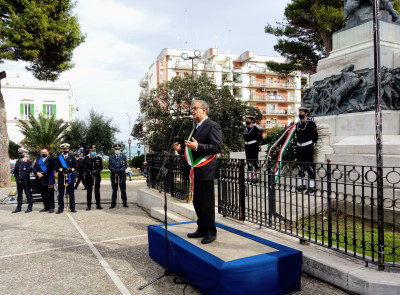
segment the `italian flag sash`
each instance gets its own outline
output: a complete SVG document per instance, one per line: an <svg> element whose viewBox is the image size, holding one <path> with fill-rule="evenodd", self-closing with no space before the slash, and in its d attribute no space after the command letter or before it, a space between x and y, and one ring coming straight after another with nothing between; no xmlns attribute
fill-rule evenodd
<svg viewBox="0 0 400 295"><path fill-rule="evenodd" d="M215 157L215 155L207 155L202 157L198 157L195 162L194 160L193 162L192 150L185 146L185 150L184 155L187 162L190 166L191 168L189 176L190 184L189 201L193 201L194 185L194 168L200 167L205 165L212 161ZM189 136L188 141L190 141L193 135L195 128L194 128Z"/></svg>

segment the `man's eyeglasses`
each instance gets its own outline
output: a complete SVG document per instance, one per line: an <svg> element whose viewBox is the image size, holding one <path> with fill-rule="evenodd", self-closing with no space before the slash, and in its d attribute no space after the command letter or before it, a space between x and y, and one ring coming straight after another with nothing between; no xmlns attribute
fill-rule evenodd
<svg viewBox="0 0 400 295"><path fill-rule="evenodd" d="M193 107L192 106L191 111L196 111L198 109L204 109L201 107Z"/></svg>

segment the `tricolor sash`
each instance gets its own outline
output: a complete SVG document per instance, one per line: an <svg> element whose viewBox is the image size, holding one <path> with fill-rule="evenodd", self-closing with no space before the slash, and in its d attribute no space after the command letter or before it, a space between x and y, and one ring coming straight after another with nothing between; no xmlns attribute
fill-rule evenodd
<svg viewBox="0 0 400 295"><path fill-rule="evenodd" d="M207 155L200 157L197 158L194 162L193 157L191 149L189 149L186 145L184 155L187 162L191 168L189 176L190 184L189 201L193 201L194 185L194 168L200 167L205 165L212 161L215 157L215 153L214 155ZM193 135L195 129L194 128L189 136L188 141L190 141Z"/></svg>

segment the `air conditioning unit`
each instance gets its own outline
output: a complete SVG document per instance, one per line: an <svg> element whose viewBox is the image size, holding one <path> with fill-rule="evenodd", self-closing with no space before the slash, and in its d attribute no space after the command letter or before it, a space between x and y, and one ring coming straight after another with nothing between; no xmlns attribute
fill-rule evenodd
<svg viewBox="0 0 400 295"><path fill-rule="evenodd" d="M261 88L261 91L265 92L267 90L265 88Z"/></svg>

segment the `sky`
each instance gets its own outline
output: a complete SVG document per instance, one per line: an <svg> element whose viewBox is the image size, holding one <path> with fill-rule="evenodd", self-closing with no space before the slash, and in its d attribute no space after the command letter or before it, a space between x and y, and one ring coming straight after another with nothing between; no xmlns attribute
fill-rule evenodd
<svg viewBox="0 0 400 295"><path fill-rule="evenodd" d="M250 1L226 0L203 1L163 0L134 1L130 0L78 0L74 11L79 21L83 33L87 35L86 41L75 49L73 60L76 67L60 75L59 82L70 82L78 110L73 117L84 120L91 109L113 119L114 123L119 127L121 132L116 135L117 140L127 141L129 137L129 119L132 127L140 112L138 100L140 91L139 80L145 76L151 64L155 62L160 52L165 48L197 49L203 51L213 47L218 48L220 53L229 52L239 54L249 50L259 55L279 56L272 47L276 44L276 37L264 33L265 24L274 24L278 21L282 21L284 9L291 0L254 0ZM9 77L18 75L25 80L35 79L25 69L26 63L6 61L1 67Z"/></svg>

